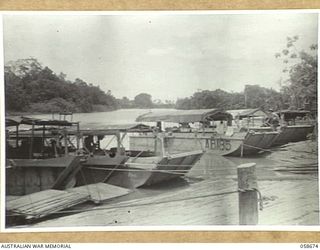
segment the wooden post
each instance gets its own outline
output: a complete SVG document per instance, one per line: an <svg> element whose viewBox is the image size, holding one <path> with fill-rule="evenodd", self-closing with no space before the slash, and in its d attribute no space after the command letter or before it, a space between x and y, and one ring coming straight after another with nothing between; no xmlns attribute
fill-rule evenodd
<svg viewBox="0 0 320 250"><path fill-rule="evenodd" d="M238 166L237 171L238 177L239 199L239 225L258 225L258 195L256 190L258 187L257 183L257 179L255 171L256 163L246 163Z"/></svg>

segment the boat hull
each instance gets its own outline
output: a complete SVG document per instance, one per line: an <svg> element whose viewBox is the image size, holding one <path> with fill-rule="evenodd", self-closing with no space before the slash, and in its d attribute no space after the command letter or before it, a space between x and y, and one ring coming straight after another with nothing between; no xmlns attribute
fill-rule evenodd
<svg viewBox="0 0 320 250"><path fill-rule="evenodd" d="M133 184L134 187L150 186L156 184L178 178L187 174L190 170L202 156L204 152L202 151L195 151L191 152L187 152L178 154L174 154L166 157L151 157L137 158L129 159L126 164L128 168L129 176L130 180Z"/></svg>
<svg viewBox="0 0 320 250"><path fill-rule="evenodd" d="M279 133L277 132L269 132L257 133L249 132L246 136L243 142L243 146L240 147L236 150L227 155L230 156L242 156L240 155L246 156L258 154L260 152L268 151L271 147L274 141L277 137ZM241 154L241 150L243 151Z"/></svg>
<svg viewBox="0 0 320 250"><path fill-rule="evenodd" d="M65 157L54 158L48 159L11 159L7 161L6 172L6 195L25 195L49 189L53 187L56 183L58 178L63 172L67 168L72 165L78 165L80 161L78 157L72 156L67 156ZM75 185L75 181L73 178L66 186L71 187Z"/></svg>
<svg viewBox="0 0 320 250"><path fill-rule="evenodd" d="M205 150L221 156L245 156L257 154L259 152L269 148L278 135L278 132L263 132L259 133L245 132L238 132L240 133L235 133L231 136L223 136L215 135L212 133L199 134L193 133L173 133L171 136L165 137L164 143L165 143L164 147L167 153L178 153L195 150ZM160 149L155 145L154 138L150 135L144 135L142 136L130 136L130 149L146 151L152 149L158 150L160 155Z"/></svg>
<svg viewBox="0 0 320 250"><path fill-rule="evenodd" d="M128 157L124 155L117 155L113 157L106 155L95 155L88 158L81 163L82 167L81 171L77 174L76 179L76 185L79 186L96 183L102 182L126 187L126 185L122 183L124 178L125 178L126 172L118 171L125 168L124 164L128 159Z"/></svg>
<svg viewBox="0 0 320 250"><path fill-rule="evenodd" d="M311 133L312 133L314 129L314 125L291 125L287 126L282 126L279 130L278 135L272 143L271 146L278 146L286 144L290 142L295 142L307 140L307 136ZM264 131L271 131L273 130L269 127L251 127L250 130L259 132Z"/></svg>
<svg viewBox="0 0 320 250"><path fill-rule="evenodd" d="M273 142L272 146L277 146L286 144L290 142L295 142L307 140L307 139L308 134L312 133L314 126L312 125L296 125L292 126L285 126L281 127L281 130L278 136L274 142Z"/></svg>
<svg viewBox="0 0 320 250"><path fill-rule="evenodd" d="M232 153L240 148L245 137L245 134L243 134L233 137L212 136L212 133L199 134L193 133L174 133L164 138L164 147L165 153L171 154L175 154L180 153L197 150L210 151L214 152L215 154L224 156ZM130 150L141 151L147 151L154 150L156 155L161 155L163 149L157 145L156 141L152 135L143 135L139 136L130 136Z"/></svg>

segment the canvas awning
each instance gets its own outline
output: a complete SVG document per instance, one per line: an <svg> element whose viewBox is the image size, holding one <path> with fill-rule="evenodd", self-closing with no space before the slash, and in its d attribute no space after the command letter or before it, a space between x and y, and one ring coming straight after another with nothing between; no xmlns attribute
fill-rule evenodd
<svg viewBox="0 0 320 250"><path fill-rule="evenodd" d="M9 117L5 119L6 125L6 127L15 126L20 125L22 120L22 118L20 117Z"/></svg>
<svg viewBox="0 0 320 250"><path fill-rule="evenodd" d="M151 127L147 125L143 124L113 124L101 125L101 123L89 123L82 126L80 132L84 135L113 135L117 134L121 132L151 132L153 131ZM76 133L76 131L68 131L68 134Z"/></svg>
<svg viewBox="0 0 320 250"><path fill-rule="evenodd" d="M258 108L254 109L244 109L232 110L228 110L227 112L232 114L233 118L237 118L241 119L249 117L265 117L268 115L265 112Z"/></svg>
<svg viewBox="0 0 320 250"><path fill-rule="evenodd" d="M76 122L71 122L64 120L46 120L33 118L27 117L6 117L6 126L16 126L21 124L30 125L36 125L41 126L39 125L58 126L72 126L78 123Z"/></svg>
<svg viewBox="0 0 320 250"><path fill-rule="evenodd" d="M151 112L137 117L136 122L157 122L161 121L164 122L183 123L202 122L206 121L223 120L231 120L233 116L229 113L218 109L198 109L196 110L175 110L159 112Z"/></svg>

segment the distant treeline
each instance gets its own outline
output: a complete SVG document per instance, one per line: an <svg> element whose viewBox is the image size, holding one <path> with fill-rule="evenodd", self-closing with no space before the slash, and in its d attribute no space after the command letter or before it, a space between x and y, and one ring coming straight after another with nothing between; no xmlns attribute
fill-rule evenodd
<svg viewBox="0 0 320 250"><path fill-rule="evenodd" d="M85 112L106 111L115 110L121 108L133 108L172 107L174 104L170 102L164 103L158 102L154 104L151 100L151 95L144 93L137 95L133 100L129 100L126 96L121 99L116 99L112 94L110 90L106 93L97 86L86 82L78 78L73 81L66 80L66 76L64 73L56 74L48 67L44 67L33 57L28 59L20 59L16 61L8 63L5 67L5 94L6 112L14 112L43 113L63 112L67 111L74 112Z"/></svg>
<svg viewBox="0 0 320 250"><path fill-rule="evenodd" d="M272 89L261 87L258 85L246 85L244 92L234 92L230 93L219 89L213 91L205 90L200 91L196 92L190 97L186 98L178 99L176 103L176 109L197 109L216 108L227 109L227 110L234 109L255 108L270 109L268 108L278 109L282 108L286 108L290 105L283 98L280 92L278 92Z"/></svg>
<svg viewBox="0 0 320 250"><path fill-rule="evenodd" d="M285 81L279 82L282 86L280 91L255 85L245 85L244 92L227 92L220 89L212 90L203 90L195 92L192 96L179 99L175 102L167 100L164 103L160 100L152 100L152 96L147 93L140 93L132 100L126 97L119 99L113 96L110 90L106 93L98 87L79 79L72 81L66 80L66 75L62 73L58 75L53 72L49 67L43 67L35 58L23 59L8 63L5 67L5 92L6 112L13 112L48 113L63 111L80 112L108 111L123 108L166 108L189 109L217 108L230 109L256 108L269 109L304 108L316 110L317 106L317 46L313 44L310 48L310 54L304 51L298 52L293 48L298 36L292 38L288 37L286 48L280 53L276 53L276 58L283 61L283 73L288 77Z"/></svg>
<svg viewBox="0 0 320 250"><path fill-rule="evenodd" d="M73 82L69 81L65 79L66 75L62 73L56 75L52 70L47 67L42 67L36 59L23 59L7 64L5 70L6 111L36 112L45 113L65 111L80 112L90 112L99 109L104 109L113 110L118 108L116 98L110 93L106 93L96 86L87 83L81 79L77 79Z"/></svg>

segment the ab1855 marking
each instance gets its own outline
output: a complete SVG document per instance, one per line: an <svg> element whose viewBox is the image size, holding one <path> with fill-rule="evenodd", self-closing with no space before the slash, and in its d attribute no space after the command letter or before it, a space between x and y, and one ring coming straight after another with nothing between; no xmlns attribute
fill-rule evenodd
<svg viewBox="0 0 320 250"><path fill-rule="evenodd" d="M225 139L221 138L210 138L206 139L205 147L211 149L215 150L219 150L223 151L224 150L228 151L232 149L231 148L230 140Z"/></svg>

